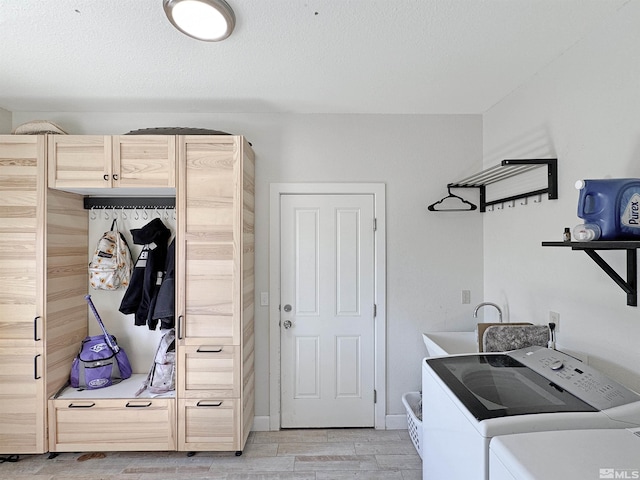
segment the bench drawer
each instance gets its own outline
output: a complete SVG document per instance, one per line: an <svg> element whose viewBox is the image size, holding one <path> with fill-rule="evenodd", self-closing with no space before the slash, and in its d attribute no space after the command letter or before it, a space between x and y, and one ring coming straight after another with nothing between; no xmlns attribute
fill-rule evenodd
<svg viewBox="0 0 640 480"><path fill-rule="evenodd" d="M49 399L49 450L53 452L74 451L119 451L176 450L175 431L175 398L136 398L134 399Z"/></svg>

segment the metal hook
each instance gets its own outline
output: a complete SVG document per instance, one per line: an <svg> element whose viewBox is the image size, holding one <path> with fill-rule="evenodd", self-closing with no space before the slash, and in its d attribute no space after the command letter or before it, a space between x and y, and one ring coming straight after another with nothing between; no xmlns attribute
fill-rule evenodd
<svg viewBox="0 0 640 480"><path fill-rule="evenodd" d="M162 215L161 214L158 209L158 207L154 207L154 211L153 215L156 216L158 217L156 218L161 218Z"/></svg>
<svg viewBox="0 0 640 480"><path fill-rule="evenodd" d="M108 220L109 220L110 216L109 218L109 213L107 208L104 208L103 211L104 211L105 219Z"/></svg>
<svg viewBox="0 0 640 480"><path fill-rule="evenodd" d="M121 208L121 218L124 220L128 219L127 218L126 211L123 205Z"/></svg>
<svg viewBox="0 0 640 480"><path fill-rule="evenodd" d="M143 208L143 212L142 215L144 220L147 220L149 217L146 207L144 210Z"/></svg>
<svg viewBox="0 0 640 480"><path fill-rule="evenodd" d="M96 210L95 212L95 207L92 206L90 210L90 218L91 220L95 220L97 217Z"/></svg>
<svg viewBox="0 0 640 480"><path fill-rule="evenodd" d="M166 206L164 209L163 215L164 213L164 219L167 220L169 219L169 214L168 209Z"/></svg>
<svg viewBox="0 0 640 480"><path fill-rule="evenodd" d="M137 207L135 208L134 209L134 216L135 220L138 220L140 218Z"/></svg>
<svg viewBox="0 0 640 480"><path fill-rule="evenodd" d="M173 220L175 221L177 220L177 216L175 206L173 209Z"/></svg>

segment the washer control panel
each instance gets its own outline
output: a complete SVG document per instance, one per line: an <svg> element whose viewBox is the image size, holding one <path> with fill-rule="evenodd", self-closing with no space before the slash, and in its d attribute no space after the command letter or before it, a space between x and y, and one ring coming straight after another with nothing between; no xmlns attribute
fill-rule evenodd
<svg viewBox="0 0 640 480"><path fill-rule="evenodd" d="M507 353L508 355L549 380L556 386L567 391L596 408L602 410L634 402L640 401L640 395L632 391L598 371L574 358L559 351L542 347L529 347Z"/></svg>

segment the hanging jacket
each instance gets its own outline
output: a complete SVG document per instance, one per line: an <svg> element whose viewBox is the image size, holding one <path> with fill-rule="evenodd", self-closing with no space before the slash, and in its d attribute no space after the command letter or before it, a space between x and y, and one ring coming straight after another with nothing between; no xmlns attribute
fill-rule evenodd
<svg viewBox="0 0 640 480"><path fill-rule="evenodd" d="M174 278L175 274L175 237L169 245L166 256L165 273L163 277L162 283L157 293L156 297L155 306L152 317L152 321L160 321L160 329L167 329L174 328L175 324L175 282Z"/></svg>
<svg viewBox="0 0 640 480"><path fill-rule="evenodd" d="M120 305L119 311L124 314L135 314L134 321L135 325L148 325L150 330L155 330L158 321L152 319L156 296L162 282L168 247L167 243L171 235L170 231L158 217L141 228L131 230L134 244L143 245L143 250L138 258L129 285Z"/></svg>

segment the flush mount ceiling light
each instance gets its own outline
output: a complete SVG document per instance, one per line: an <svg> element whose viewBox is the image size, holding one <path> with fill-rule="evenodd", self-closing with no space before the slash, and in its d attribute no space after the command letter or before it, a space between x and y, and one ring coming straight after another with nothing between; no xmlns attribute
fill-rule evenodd
<svg viewBox="0 0 640 480"><path fill-rule="evenodd" d="M235 15L230 6L223 0L163 0L163 7L170 22L181 32L195 39L206 41L220 41L228 37L235 27Z"/></svg>

